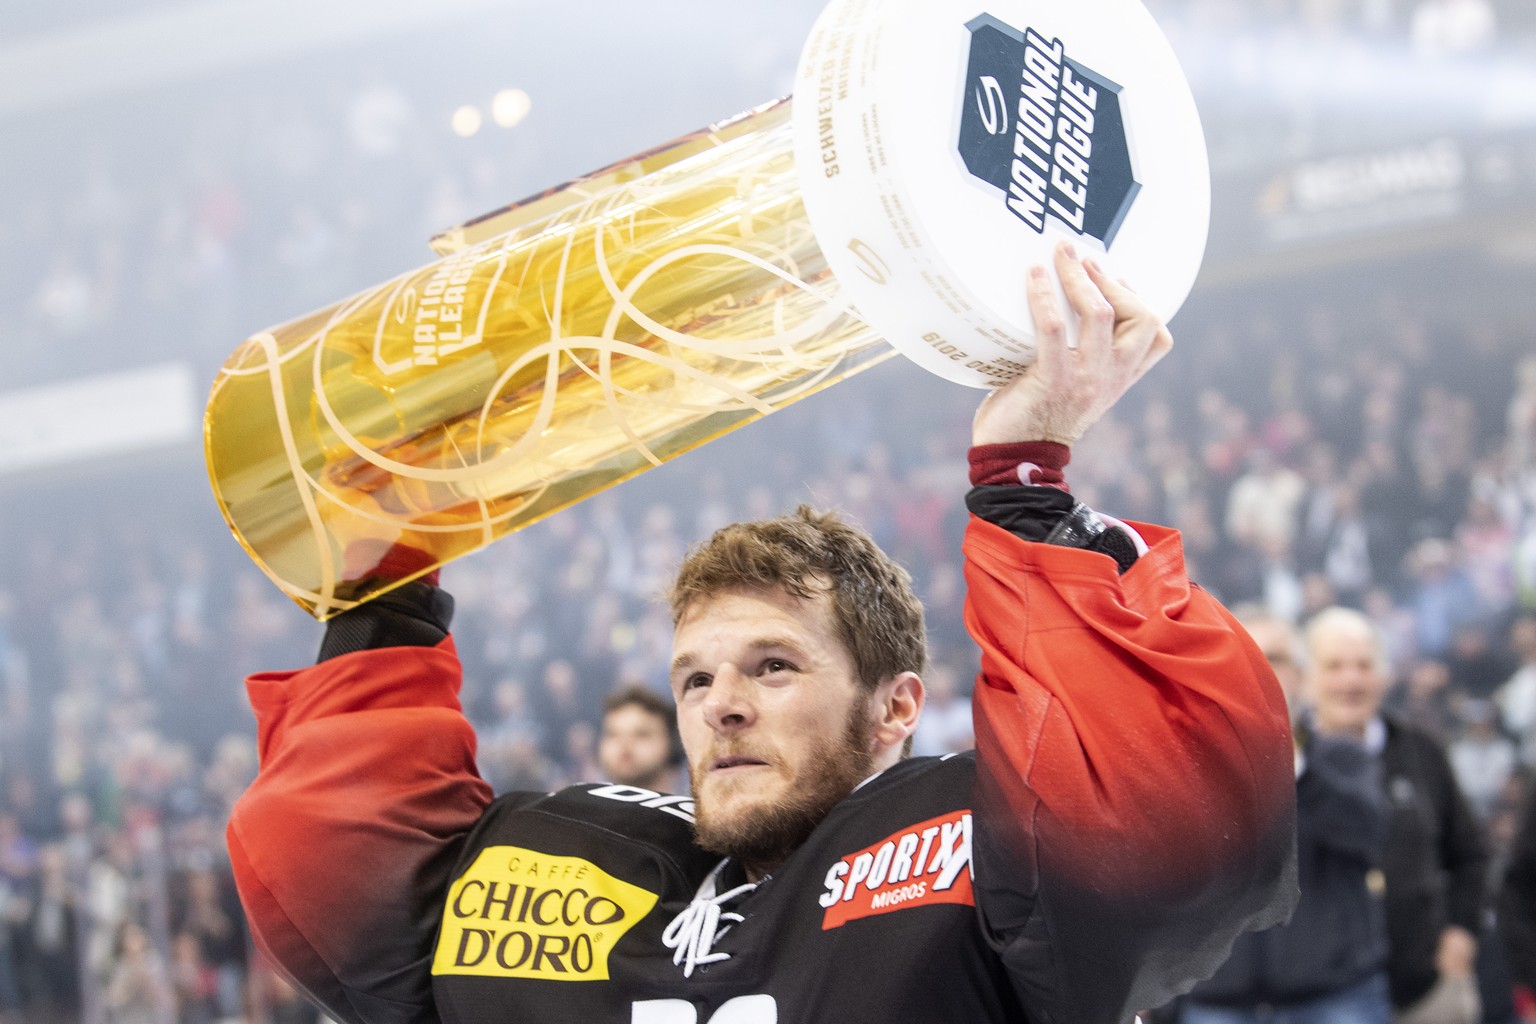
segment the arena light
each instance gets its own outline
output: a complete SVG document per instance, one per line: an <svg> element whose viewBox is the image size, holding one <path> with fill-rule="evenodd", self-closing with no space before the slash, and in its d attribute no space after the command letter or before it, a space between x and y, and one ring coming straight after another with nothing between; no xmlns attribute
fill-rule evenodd
<svg viewBox="0 0 1536 1024"><path fill-rule="evenodd" d="M503 89L494 96L492 103L492 118L499 127L512 128L521 122L531 110L531 98L523 89Z"/></svg>
<svg viewBox="0 0 1536 1024"><path fill-rule="evenodd" d="M479 109L472 105L462 105L453 112L450 123L453 131L461 137L470 137L477 133L482 126L483 118Z"/></svg>

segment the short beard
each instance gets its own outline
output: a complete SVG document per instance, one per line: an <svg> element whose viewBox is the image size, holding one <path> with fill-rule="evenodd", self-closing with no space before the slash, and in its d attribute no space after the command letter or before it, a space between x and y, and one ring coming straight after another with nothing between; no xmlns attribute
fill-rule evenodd
<svg viewBox="0 0 1536 1024"><path fill-rule="evenodd" d="M863 700L856 700L851 708L841 737L810 751L804 766L791 784L789 795L774 805L754 808L727 821L716 821L707 802L700 798L700 780L694 768L690 767L696 809L695 842L707 851L736 859L745 867L764 872L776 868L807 840L826 815L870 775L873 762L872 743L875 725Z"/></svg>

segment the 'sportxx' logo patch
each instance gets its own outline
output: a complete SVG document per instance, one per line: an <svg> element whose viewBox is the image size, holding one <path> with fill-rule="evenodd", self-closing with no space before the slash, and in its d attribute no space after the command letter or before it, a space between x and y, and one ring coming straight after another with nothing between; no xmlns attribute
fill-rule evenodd
<svg viewBox="0 0 1536 1024"><path fill-rule="evenodd" d="M959 810L911 825L865 848L842 857L828 868L819 902L824 909L822 930L836 929L851 921L917 907L950 904L974 905L972 878L972 818L969 810Z"/></svg>

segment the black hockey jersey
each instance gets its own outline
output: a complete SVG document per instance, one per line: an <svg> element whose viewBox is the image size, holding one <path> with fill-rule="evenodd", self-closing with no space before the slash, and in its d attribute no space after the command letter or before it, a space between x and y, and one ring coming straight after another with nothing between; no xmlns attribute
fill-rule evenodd
<svg viewBox="0 0 1536 1024"><path fill-rule="evenodd" d="M838 806L778 872L754 887L734 868L691 844L691 801L618 784L576 787L545 797L514 796L495 801L472 834L446 901L433 964L438 1009L445 1021L628 1021L763 1024L773 1021L999 1021L1023 1019L1023 1008L976 913L973 880L972 755L907 761L873 778Z"/></svg>
<svg viewBox="0 0 1536 1024"><path fill-rule="evenodd" d="M457 703L458 663L451 644L353 653L298 672L259 674L248 682L260 725L261 774L234 811L228 836L237 877L258 944L299 985L341 1021L473 1024L761 1024L765 1022L1026 1021L1095 1024L1122 1021L1214 970L1240 930L1277 923L1294 900L1292 750L1283 699L1264 660L1222 607L1186 580L1175 532L1139 526L1152 547L1122 577L1109 557L1026 541L979 519L967 531L968 626L982 653L975 693L976 753L903 762L855 789L776 872L757 887L691 843L689 799L610 785L492 798L474 771L474 736Z"/></svg>

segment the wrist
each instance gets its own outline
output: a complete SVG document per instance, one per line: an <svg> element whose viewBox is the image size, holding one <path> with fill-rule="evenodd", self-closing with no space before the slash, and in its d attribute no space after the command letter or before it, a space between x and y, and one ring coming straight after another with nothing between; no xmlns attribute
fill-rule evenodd
<svg viewBox="0 0 1536 1024"><path fill-rule="evenodd" d="M328 622L317 660L321 662L362 650L407 646L434 647L448 636L454 608L453 598L446 591L419 579L401 585L333 618Z"/></svg>
<svg viewBox="0 0 1536 1024"><path fill-rule="evenodd" d="M1063 470L1070 461L1071 453L1069 445L1056 441L1040 440L1036 441L973 445L969 451L970 482L974 486L986 486L1014 484L1052 487L1062 490L1067 489Z"/></svg>
<svg viewBox="0 0 1536 1024"><path fill-rule="evenodd" d="M437 564L437 559L427 552L398 541L393 542L379 538L367 538L354 541L347 545L343 558L343 578L349 580L362 580L372 578L384 580L400 580L414 575ZM434 569L415 578L436 587L440 580L440 569Z"/></svg>

